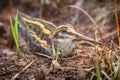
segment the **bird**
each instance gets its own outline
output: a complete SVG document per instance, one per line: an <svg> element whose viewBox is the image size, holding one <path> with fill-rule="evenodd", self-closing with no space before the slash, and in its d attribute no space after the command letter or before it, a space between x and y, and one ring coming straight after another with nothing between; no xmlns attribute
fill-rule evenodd
<svg viewBox="0 0 120 80"><path fill-rule="evenodd" d="M60 47L60 51L59 51L62 56L65 57L71 54L72 50L73 51L75 47L75 43L76 39L78 41L83 40L88 41L93 43L95 42L99 44L101 42L95 41L94 40L83 35L75 31L74 27L73 26L69 24L65 24L58 26L53 23L46 20L35 18L25 14L19 11L18 12L18 19L19 31L21 35L26 42L29 46L31 51L40 53L51 56L53 54L52 49L52 44L51 40L53 40L55 48L55 52L59 46Z"/></svg>

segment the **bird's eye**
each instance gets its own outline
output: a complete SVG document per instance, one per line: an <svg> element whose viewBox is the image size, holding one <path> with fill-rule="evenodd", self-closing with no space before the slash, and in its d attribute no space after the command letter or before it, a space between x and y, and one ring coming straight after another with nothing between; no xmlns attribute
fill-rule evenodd
<svg viewBox="0 0 120 80"><path fill-rule="evenodd" d="M66 33L67 32L65 28L64 30L63 28L62 33Z"/></svg>

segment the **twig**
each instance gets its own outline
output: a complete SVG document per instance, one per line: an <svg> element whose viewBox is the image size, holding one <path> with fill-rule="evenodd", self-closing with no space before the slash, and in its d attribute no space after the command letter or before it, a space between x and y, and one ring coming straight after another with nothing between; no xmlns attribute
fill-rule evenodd
<svg viewBox="0 0 120 80"><path fill-rule="evenodd" d="M116 11L118 11L117 7L116 0L114 0L114 7L115 9L114 8L115 12L116 26L116 30L118 35L118 39L119 43L118 42L120 48L120 38L119 25L118 16L118 12Z"/></svg>
<svg viewBox="0 0 120 80"><path fill-rule="evenodd" d="M95 21L86 11L79 7L72 5L70 5L66 7L68 7L75 8L81 11L86 15L87 15L87 16L92 22L95 26L96 29L99 33L99 35L102 41L103 41L101 32L98 26Z"/></svg>
<svg viewBox="0 0 120 80"><path fill-rule="evenodd" d="M54 41L52 37L52 40L51 38L52 46L53 58L55 58L55 52Z"/></svg>
<svg viewBox="0 0 120 80"><path fill-rule="evenodd" d="M105 75L108 80L112 80L107 74L105 71L101 71L101 73Z"/></svg>
<svg viewBox="0 0 120 80"><path fill-rule="evenodd" d="M116 30L102 37L104 40L111 37L111 36L115 36L113 35L117 34ZM98 39L98 41L100 40L102 39Z"/></svg>
<svg viewBox="0 0 120 80"><path fill-rule="evenodd" d="M36 58L38 59L33 60L27 65L19 72L15 75L13 76L11 80L15 80L19 75L27 69L34 63L39 60L41 59Z"/></svg>
<svg viewBox="0 0 120 80"><path fill-rule="evenodd" d="M53 59L53 58L47 55L41 53L35 52L36 55L39 55L49 59Z"/></svg>

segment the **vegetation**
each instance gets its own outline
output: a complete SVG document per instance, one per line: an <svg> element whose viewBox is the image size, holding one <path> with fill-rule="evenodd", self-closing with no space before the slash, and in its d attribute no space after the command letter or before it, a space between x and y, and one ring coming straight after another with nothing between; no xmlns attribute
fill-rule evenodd
<svg viewBox="0 0 120 80"><path fill-rule="evenodd" d="M34 75L37 75L37 71L39 74L38 74L38 77L42 77L40 75L46 75L44 77L47 77L43 79L48 79L48 80L120 80L120 18L119 17L120 16L120 1L117 0L2 0L0 1L0 11L1 11L1 13L0 13L0 78L1 80L10 79L15 80L15 79L27 80L27 79L38 79L38 80L42 80L42 79L35 78L35 76ZM39 23L39 20L32 19L32 17L40 18L41 20L46 20L46 21L54 23L56 26L63 25L67 23L71 24L75 29L78 33L83 34L84 36L94 39L93 43L92 42L87 42L83 40L78 41L77 39L78 42L72 42L75 43L75 48L71 54L73 55L67 57L63 57L61 55L58 54L60 53L61 49L62 49L61 46L58 46L56 47L55 45L53 51L55 53L51 56L39 53L36 55L35 52L31 51L30 50L35 50L33 46L30 50L28 49L28 47L31 48L32 47L26 44L25 41L22 42L19 42L19 39L22 40L24 37L22 38L22 37L18 38L18 12L16 14L13 21L12 17L8 18L8 15L13 16L14 9L17 9L24 13L24 14L31 16L31 18L28 18L27 21L29 21L29 23L28 22L25 22L26 24L25 25L28 25L28 26L24 26L24 24L23 24L23 27L30 28L28 30L32 30L29 32L32 33L31 35L28 35L27 37L31 36L32 34L34 34L34 37L38 37L38 40L37 39L35 43L39 45L39 38L42 46L45 44L45 46L47 49L50 49L48 47L53 48L51 47L52 44L51 43L47 47L46 44L49 43L43 39L42 39L44 36L41 36L45 34L41 34L39 31L41 31L41 29L44 29L49 31L48 29L50 29L51 28L51 25L47 25L46 23L45 24L40 21L41 23ZM14 40L16 51L9 48L8 46L5 45L10 44L5 42L9 42L7 40L9 38L10 35L9 36L7 32L11 31ZM25 58L26 62L22 61L23 59L20 59L20 60L18 58L21 58L21 52L23 53L23 51L24 51L25 54L23 54L23 56ZM14 55L11 56L11 54L10 53L19 53L17 54L18 56ZM21 44L24 48L22 48L23 51L20 50ZM24 23L24 20L22 21L22 18L21 18L21 24L23 22ZM24 48L26 48L27 45L27 50L29 50L29 51L27 51ZM2 12L7 12L3 15ZM100 42L100 44L97 44L97 41ZM8 24L8 21L10 21L10 24ZM65 34L66 32L65 31L62 32ZM5 28L10 26L10 29L9 28ZM48 26L48 27L45 27L44 25ZM60 38L55 36L55 38ZM63 37L60 37L61 39L63 39ZM41 27L40 24L43 24ZM3 28L5 31L2 31ZM24 47L22 44L24 44L25 43ZM54 31L54 30L50 30L50 31ZM7 56L5 54L9 54ZM47 35L45 35L45 38ZM68 35L65 35L65 36L68 36ZM29 41L28 41L28 44L29 44ZM38 49L38 50L41 50L41 49ZM95 40L96 42L94 42ZM42 45L41 43L43 43ZM30 53L29 55L28 53ZM41 70L43 71L41 72ZM33 76L31 77L31 75ZM25 19L25 16L24 19ZM3 19L3 22L2 22ZM66 30L69 31L69 30ZM72 35L71 33L69 32ZM7 20L6 19L7 18ZM26 32L27 33L27 31ZM40 70L40 72L39 71Z"/></svg>
<svg viewBox="0 0 120 80"><path fill-rule="evenodd" d="M15 23L13 25L13 21L11 17L10 20L10 26L14 40L17 50L18 56L19 59L21 55L20 52L19 44L18 35L18 13L17 11L15 18Z"/></svg>

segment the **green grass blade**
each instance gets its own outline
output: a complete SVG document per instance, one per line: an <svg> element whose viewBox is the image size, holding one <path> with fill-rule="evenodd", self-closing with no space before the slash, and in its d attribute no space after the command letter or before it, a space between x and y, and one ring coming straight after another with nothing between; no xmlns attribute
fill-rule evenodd
<svg viewBox="0 0 120 80"><path fill-rule="evenodd" d="M15 23L14 27L16 36L16 46L19 53L20 50L19 49L18 36L18 10L15 17Z"/></svg>
<svg viewBox="0 0 120 80"><path fill-rule="evenodd" d="M12 33L15 43L17 43L16 37L13 24L12 19L10 16L10 25Z"/></svg>
<svg viewBox="0 0 120 80"><path fill-rule="evenodd" d="M58 54L60 50L60 46L57 46L56 54L55 58L56 62L58 59Z"/></svg>
<svg viewBox="0 0 120 80"><path fill-rule="evenodd" d="M116 68L115 71L114 75L113 80L116 80L119 70L119 66L120 64L118 63Z"/></svg>
<svg viewBox="0 0 120 80"><path fill-rule="evenodd" d="M15 19L14 27L13 25L12 18L10 18L10 25L12 33L15 43L17 49L18 57L19 59L20 57L20 51L18 39L18 14L17 12Z"/></svg>
<svg viewBox="0 0 120 80"><path fill-rule="evenodd" d="M15 26L15 31L17 42L18 40L18 10L15 17L15 23L14 28Z"/></svg>
<svg viewBox="0 0 120 80"><path fill-rule="evenodd" d="M100 72L98 64L95 64L96 73L97 79L98 80L102 80L101 75L100 77Z"/></svg>
<svg viewBox="0 0 120 80"><path fill-rule="evenodd" d="M116 80L119 72L119 68L120 64L119 55L115 54L114 55L117 59L117 65L114 71L114 75L112 80Z"/></svg>
<svg viewBox="0 0 120 80"><path fill-rule="evenodd" d="M54 67L53 72L56 72L56 65L59 63L57 62L59 57L60 46L57 46L57 48L55 54L55 63Z"/></svg>
<svg viewBox="0 0 120 80"><path fill-rule="evenodd" d="M118 33L118 44L120 48L120 33Z"/></svg>

